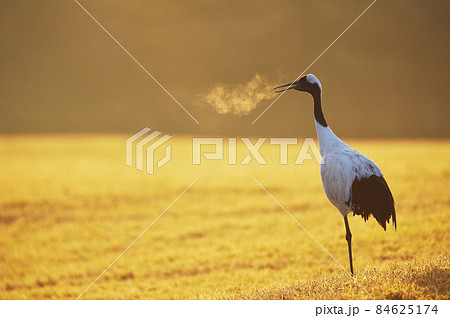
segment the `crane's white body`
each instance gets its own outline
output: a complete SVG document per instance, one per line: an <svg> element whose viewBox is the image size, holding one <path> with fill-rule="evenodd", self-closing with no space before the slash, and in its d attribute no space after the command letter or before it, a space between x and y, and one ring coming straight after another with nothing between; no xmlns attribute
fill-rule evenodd
<svg viewBox="0 0 450 318"><path fill-rule="evenodd" d="M359 152L353 149L335 135L329 126L323 127L319 122L315 121L321 156L322 156L321 173L321 177L324 190L329 200L340 212L344 216L351 211L350 207L345 203L350 201L352 183L356 179L366 178L372 175L382 176L382 173L378 166L368 158Z"/></svg>

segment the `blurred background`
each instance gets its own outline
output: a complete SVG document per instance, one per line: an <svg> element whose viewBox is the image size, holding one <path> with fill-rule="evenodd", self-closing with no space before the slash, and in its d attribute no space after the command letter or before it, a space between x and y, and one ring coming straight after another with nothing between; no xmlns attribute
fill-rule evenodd
<svg viewBox="0 0 450 318"><path fill-rule="evenodd" d="M248 116L219 115L198 98L218 83L227 84L247 83L257 73L268 77L272 83L283 84L294 79L369 5L371 1L140 1L80 1L104 27L199 121L199 126L147 75L134 63L116 43L88 17L74 1L1 1L0 6L0 134L50 133L133 133L146 126L172 134L217 135L315 136L311 98L305 94L286 94L252 126L251 122L272 102L265 100ZM450 3L446 1L385 1L379 0L308 70L321 80L324 90L324 113L332 128L342 137L365 138L450 138L449 117L449 61Z"/></svg>

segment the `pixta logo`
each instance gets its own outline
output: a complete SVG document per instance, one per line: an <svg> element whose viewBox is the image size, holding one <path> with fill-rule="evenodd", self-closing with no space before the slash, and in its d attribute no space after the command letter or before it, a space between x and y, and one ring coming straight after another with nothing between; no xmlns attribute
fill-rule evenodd
<svg viewBox="0 0 450 318"><path fill-rule="evenodd" d="M228 165L234 165L238 164L245 165L249 164L252 158L260 165L267 165L268 163L260 151L261 147L266 143L267 138L260 138L254 143L248 138L228 138ZM224 160L224 138L202 138L193 138L193 151L192 162L195 166L201 164L202 153L206 160ZM301 165L306 160L313 160L309 150L318 164L321 164L321 157L320 152L313 138L305 138L298 153L294 164ZM279 149L279 164L284 165L288 165L288 145L298 145L298 138L270 138L270 145L273 145ZM238 161L237 150L237 142L240 140L245 146L247 153L243 160ZM215 149L214 152L202 152L201 145L213 145Z"/></svg>
<svg viewBox="0 0 450 318"><path fill-rule="evenodd" d="M254 143L248 138L228 138L228 158L224 157L225 139L221 137L217 138L194 137L192 140L192 165L200 165L202 160L227 160L229 165L247 165L253 160L260 165L267 165L268 163L260 151L261 147L269 140L266 138L260 138ZM136 152L135 157L136 169L144 171L144 160L146 157L146 172L152 175L154 174L154 162L159 169L171 160L171 146L169 143L165 149L165 156L157 161L155 161L154 154L155 150L173 137L169 135L164 135L153 143L152 141L162 133L158 131L154 131L146 136L145 135L150 132L151 128L145 128L126 140L126 165L132 167L133 165L133 146L134 142ZM305 138L300 144L297 138L270 138L268 143L273 147L277 147L279 152L279 164L284 165L288 165L288 146L302 144L298 152L294 164L301 165L306 160L315 160L317 164L321 164L321 158L318 146L313 138ZM238 149L237 145L240 141L244 146L242 150L246 152L242 160L238 160ZM209 146L214 146L214 151L203 151L202 146Z"/></svg>
<svg viewBox="0 0 450 318"><path fill-rule="evenodd" d="M159 147L173 137L169 135L164 135L153 143L150 143L162 133L158 131L154 131L146 136L145 136L151 129L146 127L126 140L126 165L132 167L133 165L133 143L136 142L136 146L135 147L136 151L135 160L137 169L143 171L144 165L144 160L146 157L146 172L152 176L154 173L154 164L155 160L154 155L154 151ZM165 147L165 156L161 159L157 161L157 168L160 168L171 160L171 146L170 144ZM144 136L145 137L137 142L137 140ZM145 148L147 152L143 152Z"/></svg>

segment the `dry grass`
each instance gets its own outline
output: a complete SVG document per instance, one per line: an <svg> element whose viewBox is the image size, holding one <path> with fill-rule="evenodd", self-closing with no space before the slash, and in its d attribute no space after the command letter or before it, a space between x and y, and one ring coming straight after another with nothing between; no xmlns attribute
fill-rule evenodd
<svg viewBox="0 0 450 318"><path fill-rule="evenodd" d="M232 296L225 298L240 299L275 300L318 299L325 300L336 299L379 299L411 300L420 299L450 299L450 269L448 256L444 254L424 259L405 262L398 262L381 268L369 267L359 272L354 282L347 274L334 275L321 278L298 282L269 289L242 290L238 289Z"/></svg>
<svg viewBox="0 0 450 318"><path fill-rule="evenodd" d="M195 167L191 163L191 140L186 137L174 137L172 142L173 160L151 176L125 166L125 136L20 136L0 138L0 284L0 299L74 299L199 175L199 180L90 289L83 295L83 299L116 299L283 298L367 298L366 294L347 280L340 267L310 239L292 219L271 200L251 178L253 176L271 192L286 208L344 267L348 267L344 225L338 211L326 200L320 181L318 165L310 161L300 166L292 164L300 147L290 146L289 165L279 166L277 146L262 146L269 165L227 166L225 162L211 161ZM398 219L398 232L390 228L385 233L372 218L366 223L359 217L350 218L354 242L354 259L358 280L378 298L448 298L448 267L450 195L448 189L450 178L450 141L408 141L349 141L352 145L374 159L384 171L397 203ZM242 160L246 153L240 148L237 156Z"/></svg>

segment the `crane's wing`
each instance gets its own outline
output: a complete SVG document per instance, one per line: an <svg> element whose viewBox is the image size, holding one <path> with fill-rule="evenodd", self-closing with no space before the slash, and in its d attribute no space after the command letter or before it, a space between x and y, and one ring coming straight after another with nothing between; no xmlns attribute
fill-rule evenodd
<svg viewBox="0 0 450 318"><path fill-rule="evenodd" d="M355 150L349 147L344 147L338 152L323 157L323 164L321 167L322 182L328 198L343 214L348 207L357 215L361 215L365 221L372 215L386 231L386 225L392 216L393 222L396 228L396 219L394 201L392 194L387 184L379 167L367 157Z"/></svg>
<svg viewBox="0 0 450 318"><path fill-rule="evenodd" d="M396 217L393 197L387 183L382 175L380 176L374 174L367 177L363 177L359 179L355 176L351 189L350 197L347 204L352 210L354 214L359 215L366 220L367 220L371 214L386 231L386 221L388 224L390 219L392 216L393 223L396 229Z"/></svg>

